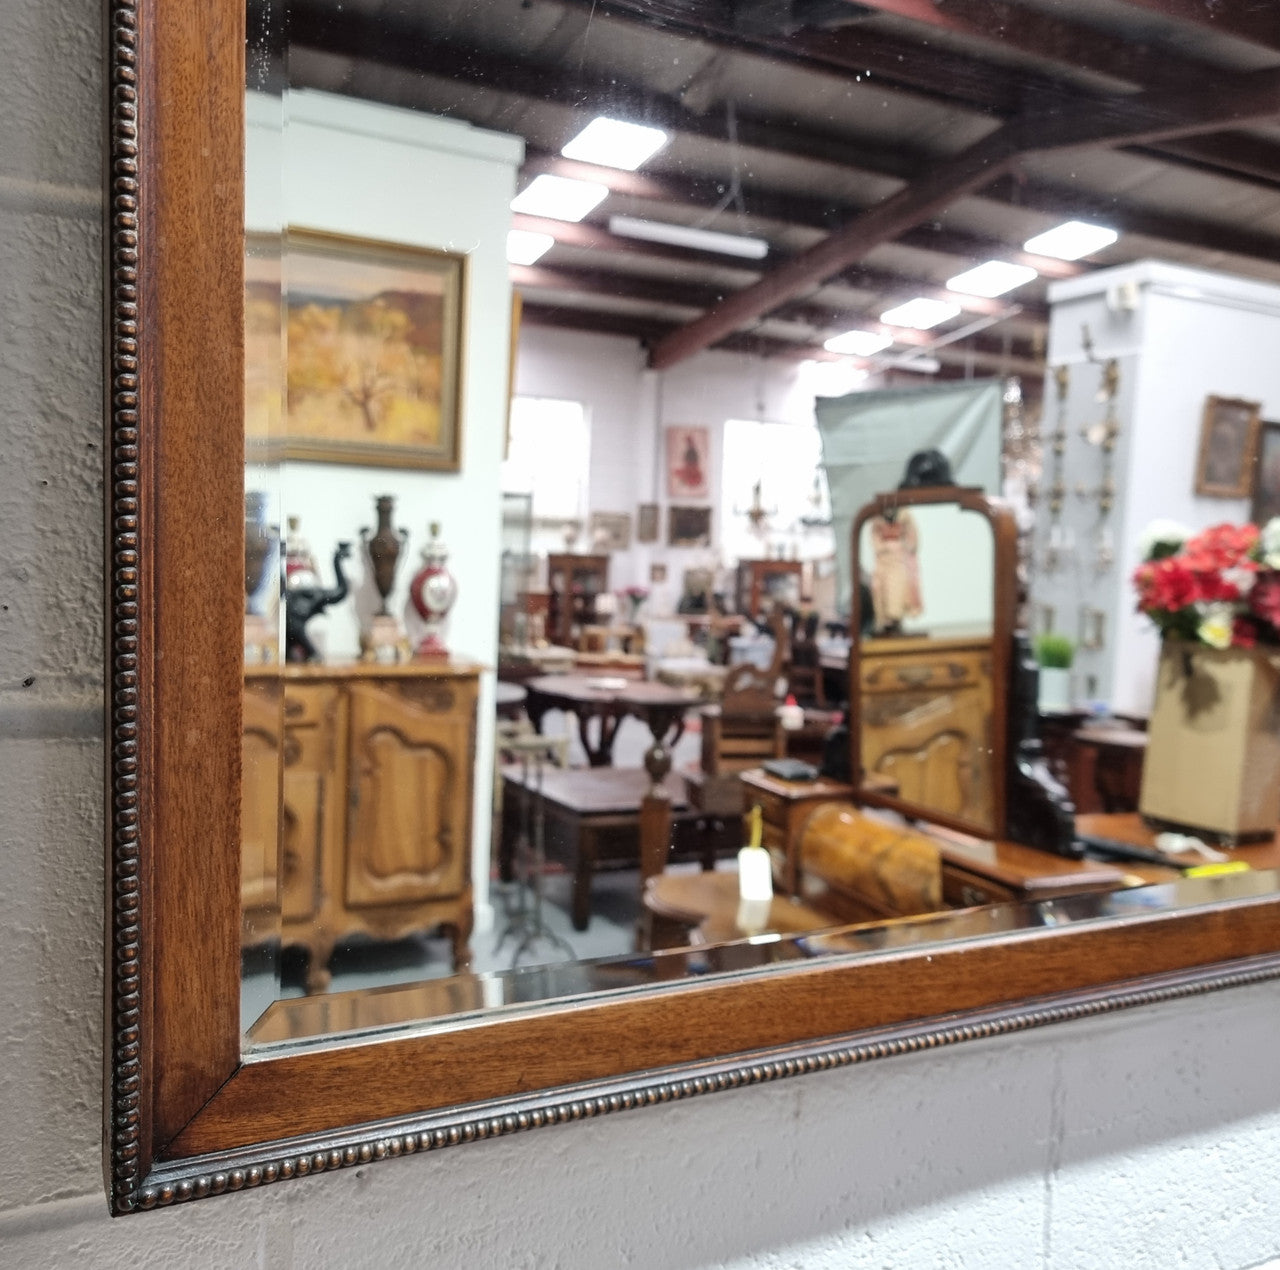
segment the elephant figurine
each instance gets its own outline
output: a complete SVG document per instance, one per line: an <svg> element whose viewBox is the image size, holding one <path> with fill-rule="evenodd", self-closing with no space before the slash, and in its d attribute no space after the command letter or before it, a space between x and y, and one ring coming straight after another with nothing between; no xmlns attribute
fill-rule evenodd
<svg viewBox="0 0 1280 1270"><path fill-rule="evenodd" d="M285 590L286 619L286 658L289 662L300 663L316 660L319 654L305 633L308 620L347 597L349 587L342 563L350 554L351 546L350 542L338 542L332 562L337 583L330 589L315 585L307 585Z"/></svg>

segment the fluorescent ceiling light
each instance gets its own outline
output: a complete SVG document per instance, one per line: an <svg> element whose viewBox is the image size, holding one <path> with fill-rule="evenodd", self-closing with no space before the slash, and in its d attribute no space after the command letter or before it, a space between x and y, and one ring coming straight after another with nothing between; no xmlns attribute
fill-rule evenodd
<svg viewBox="0 0 1280 1270"><path fill-rule="evenodd" d="M829 361L807 360L800 364L807 378L809 389L819 396L842 396L863 384L869 376L869 372L843 361Z"/></svg>
<svg viewBox="0 0 1280 1270"><path fill-rule="evenodd" d="M824 341L824 349L835 353L865 357L871 356L892 345L892 338L880 334L861 330L852 330Z"/></svg>
<svg viewBox="0 0 1280 1270"><path fill-rule="evenodd" d="M570 159L632 171L636 170L668 142L668 134L660 129L631 123L602 116L596 118L562 148L561 154Z"/></svg>
<svg viewBox="0 0 1280 1270"><path fill-rule="evenodd" d="M1075 220L1069 221L1024 242L1024 249L1033 253L1073 261L1095 252L1115 242L1118 238L1118 232L1103 226Z"/></svg>
<svg viewBox="0 0 1280 1270"><path fill-rule="evenodd" d="M770 249L766 240L622 216L613 216L609 223L610 232L616 235L753 259L763 259Z"/></svg>
<svg viewBox="0 0 1280 1270"><path fill-rule="evenodd" d="M961 273L947 281L947 288L956 292L977 296L994 298L1029 282L1039 275L1033 267L992 260Z"/></svg>
<svg viewBox="0 0 1280 1270"><path fill-rule="evenodd" d="M507 259L509 263L519 265L532 265L554 245L554 238L548 234L519 230L510 230L507 239Z"/></svg>
<svg viewBox="0 0 1280 1270"><path fill-rule="evenodd" d="M539 175L511 203L512 210L532 215L574 222L580 221L608 195L609 188L602 184L579 181L551 175Z"/></svg>
<svg viewBox="0 0 1280 1270"><path fill-rule="evenodd" d="M880 315L880 320L888 325L926 330L959 315L961 310L958 305L940 300L918 297L885 312Z"/></svg>

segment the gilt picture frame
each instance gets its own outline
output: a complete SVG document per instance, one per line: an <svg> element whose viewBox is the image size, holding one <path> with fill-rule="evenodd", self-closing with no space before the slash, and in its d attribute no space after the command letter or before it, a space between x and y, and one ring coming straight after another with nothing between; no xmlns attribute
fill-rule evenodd
<svg viewBox="0 0 1280 1270"><path fill-rule="evenodd" d="M1200 496L1222 498L1250 498L1254 461L1257 452L1260 423L1260 402L1212 395L1206 399L1203 412L1194 492Z"/></svg>
<svg viewBox="0 0 1280 1270"><path fill-rule="evenodd" d="M673 547L708 547L711 543L711 507L670 505L668 509L668 546Z"/></svg>
<svg viewBox="0 0 1280 1270"><path fill-rule="evenodd" d="M1253 467L1253 485L1250 518L1252 523L1261 526L1273 518L1280 517L1280 422L1263 421L1260 426L1257 445L1257 460Z"/></svg>
<svg viewBox="0 0 1280 1270"><path fill-rule="evenodd" d="M280 449L285 459L459 472L462 455L461 393L466 262L464 256L421 247L289 227L280 268L287 336L287 389ZM246 320L247 382L254 384L253 367L258 350L254 324ZM246 278L246 310L252 315L258 286L252 274ZM246 400L246 436L253 438L254 401ZM262 357L271 357L270 335L264 335Z"/></svg>
<svg viewBox="0 0 1280 1270"><path fill-rule="evenodd" d="M593 550L609 552L629 550L631 543L631 518L628 513L596 511L591 513L589 521L589 535Z"/></svg>

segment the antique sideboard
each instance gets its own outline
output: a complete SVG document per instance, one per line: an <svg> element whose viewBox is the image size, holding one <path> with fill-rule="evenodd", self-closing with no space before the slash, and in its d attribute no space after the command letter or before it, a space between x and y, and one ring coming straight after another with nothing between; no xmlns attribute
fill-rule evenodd
<svg viewBox="0 0 1280 1270"><path fill-rule="evenodd" d="M282 943L308 949L308 988L314 992L328 987L330 956L337 942L360 932L383 940L443 927L452 938L454 969L467 968L473 916L471 863L474 739L479 666L423 662L396 666L366 664L285 666L282 674L266 669L247 675L243 737L242 884L246 942L278 929Z"/></svg>

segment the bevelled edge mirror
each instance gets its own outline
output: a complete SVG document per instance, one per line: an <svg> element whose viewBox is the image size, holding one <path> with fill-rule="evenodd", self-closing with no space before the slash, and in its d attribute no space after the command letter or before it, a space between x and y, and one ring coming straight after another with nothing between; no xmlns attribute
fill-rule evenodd
<svg viewBox="0 0 1280 1270"><path fill-rule="evenodd" d="M871 584L853 588L849 680L859 726L850 728L851 771L862 776L862 801L895 810L907 816L990 838L1005 837L1007 749L1014 632L1017 607L1017 527L1012 511L979 489L945 486L881 493L855 516L850 556ZM920 576L931 561L934 577Z"/></svg>
<svg viewBox="0 0 1280 1270"><path fill-rule="evenodd" d="M122 1214L391 1157L1280 976L1280 911L1273 876L1262 872L997 910L1001 934L879 945L870 938L862 951L514 1013L296 1051L240 1055L238 850L243 518L242 179L244 17L242 0L109 0L109 151L107 179L107 944L105 1170L111 1211Z"/></svg>

